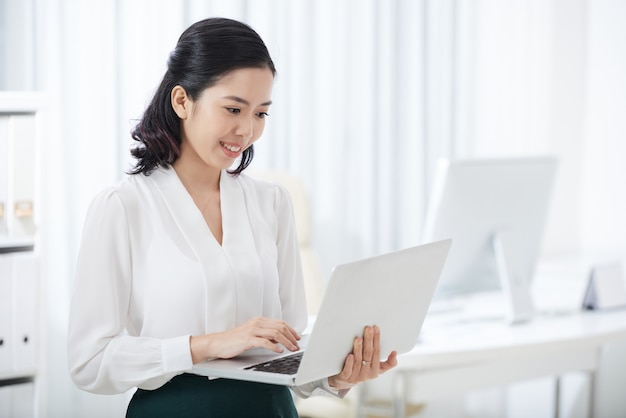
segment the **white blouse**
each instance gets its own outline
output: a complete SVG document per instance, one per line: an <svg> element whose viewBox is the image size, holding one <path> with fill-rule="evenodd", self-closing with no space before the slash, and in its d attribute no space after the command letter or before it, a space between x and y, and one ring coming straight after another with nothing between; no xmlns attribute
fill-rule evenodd
<svg viewBox="0 0 626 418"><path fill-rule="evenodd" d="M85 222L78 262L69 326L68 353L70 374L78 387L91 392L104 394L121 393L133 388L156 389L175 376L191 369L190 336L226 331L255 316L283 319L301 333L308 322L302 271L291 200L282 186L241 175L235 178L222 171L220 183L223 241L221 247L212 234L198 208L173 169L158 168L149 175L133 175L97 195L90 206ZM324 381L295 392L306 397L319 389L336 394Z"/></svg>

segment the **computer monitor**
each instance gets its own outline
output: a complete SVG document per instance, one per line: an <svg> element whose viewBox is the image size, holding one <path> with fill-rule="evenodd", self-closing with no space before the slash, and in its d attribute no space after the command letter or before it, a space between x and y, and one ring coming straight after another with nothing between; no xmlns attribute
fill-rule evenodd
<svg viewBox="0 0 626 418"><path fill-rule="evenodd" d="M507 319L511 322L523 321L531 318L534 312L530 288L536 262L539 254L557 166L557 159L553 157L526 157L459 160L440 160L435 175L435 180L426 214L422 238L423 243L452 237L452 246L435 295L435 300L456 297L460 295L502 289L506 298Z"/></svg>

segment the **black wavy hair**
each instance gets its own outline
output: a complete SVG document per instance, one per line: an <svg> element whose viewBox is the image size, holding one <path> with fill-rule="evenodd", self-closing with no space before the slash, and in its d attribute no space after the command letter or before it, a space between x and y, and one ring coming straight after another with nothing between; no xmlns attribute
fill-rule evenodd
<svg viewBox="0 0 626 418"><path fill-rule="evenodd" d="M183 32L168 59L167 70L158 88L140 120L131 132L131 137L140 143L131 149L131 155L137 159L135 166L129 173L148 175L159 166L166 167L174 163L180 155L181 136L180 131L180 120L172 108L171 91L175 86L180 85L192 100L197 100L202 92L213 85L222 77L233 70L245 68L269 68L275 76L276 70L265 44L256 31L242 22L225 18L209 18L195 23ZM232 175L239 175L251 162L255 153L252 145L243 152L237 168L228 172Z"/></svg>

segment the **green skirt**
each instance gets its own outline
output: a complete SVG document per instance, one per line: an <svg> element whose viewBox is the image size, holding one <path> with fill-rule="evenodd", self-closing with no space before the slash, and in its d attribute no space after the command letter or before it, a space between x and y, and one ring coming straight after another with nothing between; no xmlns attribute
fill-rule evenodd
<svg viewBox="0 0 626 418"><path fill-rule="evenodd" d="M133 396L128 406L126 418L156 418L160 417L175 418L207 418L211 417L230 418L248 417L253 418L297 418L298 416L290 390L284 386L266 384L225 379L213 379L191 374L183 374L175 377L163 386L153 391L138 389Z"/></svg>

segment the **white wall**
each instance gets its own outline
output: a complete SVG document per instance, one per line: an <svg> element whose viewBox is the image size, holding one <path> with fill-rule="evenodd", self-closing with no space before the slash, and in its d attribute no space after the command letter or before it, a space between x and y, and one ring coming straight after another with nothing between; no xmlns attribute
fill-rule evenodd
<svg viewBox="0 0 626 418"><path fill-rule="evenodd" d="M626 49L622 47L626 38L626 32L621 20L626 11L626 2L614 0L570 0L536 1L516 0L498 2L480 1L458 3L458 67L456 75L457 96L455 104L456 124L455 135L456 155L462 157L541 154L556 154L561 160L544 246L545 254L626 252L625 194L622 185L626 177L626 166L623 162L626 155L626 117Z"/></svg>
<svg viewBox="0 0 626 418"><path fill-rule="evenodd" d="M584 123L587 53L586 49L587 23L585 0L560 1L537 1L514 0L505 2L480 1L459 3L457 90L455 143L458 157L508 156L553 154L559 157L560 163L550 215L544 241L544 252L549 253L564 253L578 251L581 245L580 228L582 217L580 206L581 190L579 186L583 173L581 164L584 133Z"/></svg>
<svg viewBox="0 0 626 418"><path fill-rule="evenodd" d="M587 50L585 103L586 107L582 168L585 175L581 184L581 205L583 216L581 241L584 249L591 252L615 252L626 253L626 69L626 26L623 19L626 14L626 2L613 0L589 0L588 17L588 35L586 45Z"/></svg>

